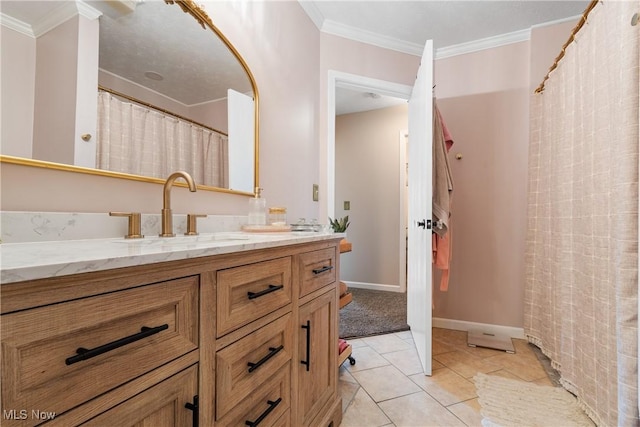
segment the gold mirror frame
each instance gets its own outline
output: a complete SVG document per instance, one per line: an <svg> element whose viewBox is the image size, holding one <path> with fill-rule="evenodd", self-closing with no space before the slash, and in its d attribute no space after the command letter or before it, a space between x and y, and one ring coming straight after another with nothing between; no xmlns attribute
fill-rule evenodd
<svg viewBox="0 0 640 427"><path fill-rule="evenodd" d="M184 12L190 14L204 29L209 28L219 37L240 63L250 80L254 96L254 118L255 122L254 141L254 188L259 187L259 97L256 82L247 64L232 44L213 23L205 11L192 0L164 0L168 5L175 4L179 5ZM0 155L0 163L4 163L35 167L80 173L124 179L146 182L164 184L165 179L149 177L144 176L71 165L4 155ZM203 190L226 193L253 196L254 192L248 192L204 185L197 185L198 190ZM185 185L179 181L176 185Z"/></svg>

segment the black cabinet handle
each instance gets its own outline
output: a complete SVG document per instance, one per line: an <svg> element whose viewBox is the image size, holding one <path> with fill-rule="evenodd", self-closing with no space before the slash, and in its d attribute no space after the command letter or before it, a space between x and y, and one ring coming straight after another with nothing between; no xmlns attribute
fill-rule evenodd
<svg viewBox="0 0 640 427"><path fill-rule="evenodd" d="M199 396L195 395L193 399L193 403L188 402L185 404L185 408L190 410L193 411L192 418L192 423L193 427L198 427L199 425Z"/></svg>
<svg viewBox="0 0 640 427"><path fill-rule="evenodd" d="M306 360L301 360L301 364L306 365L306 371L310 371L310 346L311 330L310 321L308 320L305 325L301 325L301 329L306 329Z"/></svg>
<svg viewBox="0 0 640 427"><path fill-rule="evenodd" d="M318 269L313 269L312 272L317 275L318 274L320 274L324 272L332 270L335 267L331 266L324 266Z"/></svg>
<svg viewBox="0 0 640 427"><path fill-rule="evenodd" d="M273 347L269 347L269 353L257 362L256 363L250 362L246 363L249 367L248 372L250 373L254 371L284 348L284 347L285 346L281 345L275 348Z"/></svg>
<svg viewBox="0 0 640 427"><path fill-rule="evenodd" d="M250 427L255 427L259 425L259 423L263 421L277 406L282 400L282 398L278 398L276 401L272 401L268 400L267 403L270 406L254 421L245 420L245 425L249 426Z"/></svg>
<svg viewBox="0 0 640 427"><path fill-rule="evenodd" d="M117 340L92 349L86 349L81 347L76 350L76 355L70 357L65 360L66 365L70 365L81 361L89 359L145 338L158 333L164 330L168 329L168 323L160 326L152 328L142 326L141 332Z"/></svg>
<svg viewBox="0 0 640 427"><path fill-rule="evenodd" d="M248 298L249 299L254 299L270 293L283 288L285 286L281 285L268 285L270 286L266 289L259 292L247 292Z"/></svg>

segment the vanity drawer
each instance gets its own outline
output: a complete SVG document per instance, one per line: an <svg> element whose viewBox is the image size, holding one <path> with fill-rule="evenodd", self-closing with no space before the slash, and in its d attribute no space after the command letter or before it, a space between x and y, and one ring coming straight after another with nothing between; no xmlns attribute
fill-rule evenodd
<svg viewBox="0 0 640 427"><path fill-rule="evenodd" d="M229 410L252 394L282 366L292 358L293 341L292 322L291 314L289 313L225 348L219 351L216 356L216 388L217 392L216 413L218 417L224 416Z"/></svg>
<svg viewBox="0 0 640 427"><path fill-rule="evenodd" d="M216 421L216 426L231 426L235 427L239 426L252 425L247 423L254 423L261 418L260 427L270 427L283 425L283 416L289 413L291 392L290 367L289 361L277 371L268 381L257 388L244 400L225 415Z"/></svg>
<svg viewBox="0 0 640 427"><path fill-rule="evenodd" d="M217 271L216 275L217 291L217 336L219 337L249 323L291 302L291 257L285 257Z"/></svg>
<svg viewBox="0 0 640 427"><path fill-rule="evenodd" d="M198 305L199 277L188 277L169 281L23 311L2 316L2 394L3 410L26 408L61 413L193 350L198 348ZM20 426L31 425L38 420L26 420Z"/></svg>
<svg viewBox="0 0 640 427"><path fill-rule="evenodd" d="M298 269L300 276L300 298L312 292L332 283L336 281L336 251L334 247L330 248L304 253L299 256Z"/></svg>
<svg viewBox="0 0 640 427"><path fill-rule="evenodd" d="M123 426L145 426L162 427L193 426L193 411L185 407L185 403L191 403L198 392L198 369L195 365L167 379L111 409L81 425L85 427Z"/></svg>

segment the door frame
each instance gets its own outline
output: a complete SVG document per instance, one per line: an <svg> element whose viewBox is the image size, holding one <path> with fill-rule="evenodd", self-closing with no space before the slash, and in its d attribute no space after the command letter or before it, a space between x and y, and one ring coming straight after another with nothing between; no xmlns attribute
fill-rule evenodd
<svg viewBox="0 0 640 427"><path fill-rule="evenodd" d="M327 145L326 149L327 163L327 196L326 201L327 215L335 218L335 94L336 88L343 88L378 93L382 95L408 100L411 95L413 87L406 85L367 77L333 70L328 70L327 112ZM399 257L399 286L397 292L406 292L406 250L406 239L403 238L407 225L406 212L401 199L400 208L401 241ZM401 130L400 135L401 140L403 134L407 134L408 130ZM404 151L404 147L400 144L400 152ZM401 182L401 188L405 182Z"/></svg>
<svg viewBox="0 0 640 427"><path fill-rule="evenodd" d="M408 232L408 203L409 199L408 188L408 128L399 132L399 138L398 143L399 147L399 193L401 197L401 201L399 209L400 220L399 229L399 249L400 265L399 278L400 288L403 293L407 291L408 272L407 270Z"/></svg>
<svg viewBox="0 0 640 427"><path fill-rule="evenodd" d="M329 70L327 82L327 134L326 157L327 173L326 177L327 181L326 190L327 195L326 200L326 211L328 216L335 217L335 107L335 92L337 87L379 93L379 94L408 100L412 92L412 86L381 80L333 70Z"/></svg>

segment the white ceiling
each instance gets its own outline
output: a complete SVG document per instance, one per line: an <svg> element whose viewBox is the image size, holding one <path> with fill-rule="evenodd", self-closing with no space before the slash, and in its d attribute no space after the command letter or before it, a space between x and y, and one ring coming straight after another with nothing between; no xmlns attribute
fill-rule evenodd
<svg viewBox="0 0 640 427"><path fill-rule="evenodd" d="M436 58L446 56L454 52L477 49L506 40L522 40L528 38L529 31L533 26L580 17L589 4L589 0L539 1L496 1L486 0L464 1L450 0L396 1L363 1L299 0L300 4L318 28L323 32L419 56L427 39L433 40ZM376 100L366 93L338 88L336 95L336 113L340 114L382 108L402 101L382 96Z"/></svg>

